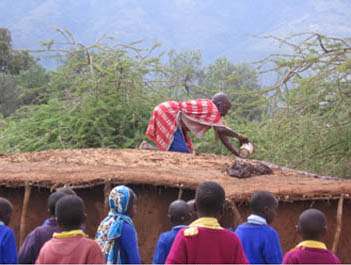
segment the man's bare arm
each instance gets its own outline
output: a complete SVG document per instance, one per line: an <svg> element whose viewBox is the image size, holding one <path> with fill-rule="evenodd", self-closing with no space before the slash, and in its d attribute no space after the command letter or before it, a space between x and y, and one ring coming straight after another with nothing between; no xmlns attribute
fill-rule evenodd
<svg viewBox="0 0 351 265"><path fill-rule="evenodd" d="M221 135L233 137L237 138L240 142L242 145L242 143L246 143L248 142L248 138L240 134L239 134L232 130L225 127L217 127L217 126L213 128L217 131L218 135Z"/></svg>
<svg viewBox="0 0 351 265"><path fill-rule="evenodd" d="M218 133L218 135L221 141L227 149L231 151L234 155L239 156L238 150L232 145L228 137L222 133Z"/></svg>

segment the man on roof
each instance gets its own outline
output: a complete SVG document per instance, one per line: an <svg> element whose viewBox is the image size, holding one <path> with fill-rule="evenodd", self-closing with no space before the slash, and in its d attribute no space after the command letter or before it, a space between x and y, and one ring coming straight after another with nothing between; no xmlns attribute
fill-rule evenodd
<svg viewBox="0 0 351 265"><path fill-rule="evenodd" d="M234 155L239 156L238 150L232 145L228 137L234 137L238 139L241 144L248 143L248 138L235 132L224 124L221 118L227 114L232 105L227 95L221 92L215 95L212 100L206 99L197 99L179 102L175 101L170 101L159 104L153 111L145 134L158 146L156 147L144 141L139 147L140 149L157 150L170 151L188 153L192 153L194 149L191 139L188 133L190 131L199 138L203 137L208 130L213 127L221 141L227 149L231 151Z"/></svg>

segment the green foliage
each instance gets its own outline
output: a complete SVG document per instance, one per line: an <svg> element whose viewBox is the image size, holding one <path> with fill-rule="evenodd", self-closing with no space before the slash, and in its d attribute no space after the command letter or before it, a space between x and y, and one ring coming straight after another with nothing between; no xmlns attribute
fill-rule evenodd
<svg viewBox="0 0 351 265"><path fill-rule="evenodd" d="M30 54L26 51L14 50L12 47L12 41L11 34L9 30L5 28L0 28L0 72L7 73L14 75L19 74L21 70L26 70L32 65L36 63L33 57L29 55Z"/></svg>
<svg viewBox="0 0 351 265"><path fill-rule="evenodd" d="M255 137L257 141L256 147L258 158L274 162L287 167L296 168L317 173L349 178L351 177L350 159L351 151L350 137L351 123L351 70L348 66L351 50L349 40L345 39L330 38L316 34L302 34L283 41L294 51L293 55L274 55L268 61L275 64L274 70L281 73L278 83L272 88L271 93L272 110L271 117L260 124Z"/></svg>
<svg viewBox="0 0 351 265"><path fill-rule="evenodd" d="M103 40L90 46L85 46L77 42L72 34L66 30L56 29L66 38L66 43L46 42L46 51L52 51L59 56L60 65L56 71L47 72L25 56L18 60L19 67L12 76L9 72L0 73L0 153L94 147L130 148L137 147L142 140L146 139L145 132L151 112L155 105L167 100L185 100L193 98L209 98L219 91L227 93L231 99L233 108L224 119L227 125L239 133L247 136L255 146L256 151L252 158L270 161L283 166L329 175L351 178L351 46L350 39L340 39L314 34L302 34L278 41L292 49L286 54L276 54L264 60L278 76L278 82L272 87L262 88L258 81L259 73L249 65L232 63L225 58L220 58L203 68L200 51L188 51L176 54L173 50L169 55L169 63L161 65L161 54L156 54L157 45L147 49L138 48L138 43L124 44L114 43L113 39ZM193 138L196 151L230 155L211 129L201 140ZM238 148L238 141L234 139L233 144Z"/></svg>
<svg viewBox="0 0 351 265"><path fill-rule="evenodd" d="M0 73L0 115L2 115L5 117L9 116L12 113L19 107L22 103L21 99L19 98L20 92L17 88L15 80L11 75L3 73Z"/></svg>
<svg viewBox="0 0 351 265"><path fill-rule="evenodd" d="M150 114L155 103L159 99L148 86L149 82L145 77L156 71L158 66L158 58L149 56L152 51L137 50L137 56L133 55L131 51L120 47L116 48L102 43L98 43L90 47L78 46L73 43L71 48L61 50L64 64L55 72L50 73L50 77L38 67L33 67L20 74L18 81L24 89L35 93L25 95L33 97L30 105L25 106L6 119L7 127L0 130L0 136L3 140L0 146L0 152L36 151L47 149L55 149L101 147L129 148L139 145L143 138ZM31 79L32 74L35 78Z"/></svg>

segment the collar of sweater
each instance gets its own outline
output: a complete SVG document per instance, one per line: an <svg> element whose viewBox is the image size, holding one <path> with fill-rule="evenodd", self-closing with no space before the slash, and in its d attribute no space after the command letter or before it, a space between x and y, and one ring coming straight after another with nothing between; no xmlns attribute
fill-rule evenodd
<svg viewBox="0 0 351 265"><path fill-rule="evenodd" d="M80 235L84 237L88 237L89 236L82 231L83 230L77 229L79 230L64 231L60 233L55 233L53 234L53 238L70 238Z"/></svg>
<svg viewBox="0 0 351 265"><path fill-rule="evenodd" d="M267 222L265 218L261 216L255 214L251 214L247 219L247 222L251 224L262 225L267 225Z"/></svg>
<svg viewBox="0 0 351 265"><path fill-rule="evenodd" d="M223 229L220 225L217 219L212 217L203 217L196 220L189 225L189 227L201 227L215 229Z"/></svg>
<svg viewBox="0 0 351 265"><path fill-rule="evenodd" d="M302 247L302 249L307 248L305 247L312 248L323 249L327 249L326 245L323 242L311 240L306 240L301 242L293 249L296 249Z"/></svg>

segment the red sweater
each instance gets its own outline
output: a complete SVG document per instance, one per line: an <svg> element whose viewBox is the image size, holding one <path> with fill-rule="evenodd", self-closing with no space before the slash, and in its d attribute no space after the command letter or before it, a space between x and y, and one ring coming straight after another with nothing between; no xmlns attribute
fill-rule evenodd
<svg viewBox="0 0 351 265"><path fill-rule="evenodd" d="M166 264L206 264L210 263L215 264L226 264L230 263L233 264L238 263L243 264L247 264L248 262L239 239L233 232L219 226L217 219L213 218L200 218L194 222L187 228L180 230L177 235L166 261Z"/></svg>
<svg viewBox="0 0 351 265"><path fill-rule="evenodd" d="M102 251L99 246L94 240L84 237L81 235L77 235L73 237L63 238L53 238L45 243L45 244L40 251L39 255L36 261L36 264L105 264L104 259Z"/></svg>
<svg viewBox="0 0 351 265"><path fill-rule="evenodd" d="M324 243L317 241L303 241L295 248L286 253L283 259L283 264L340 264L340 261L337 256L327 249Z"/></svg>

